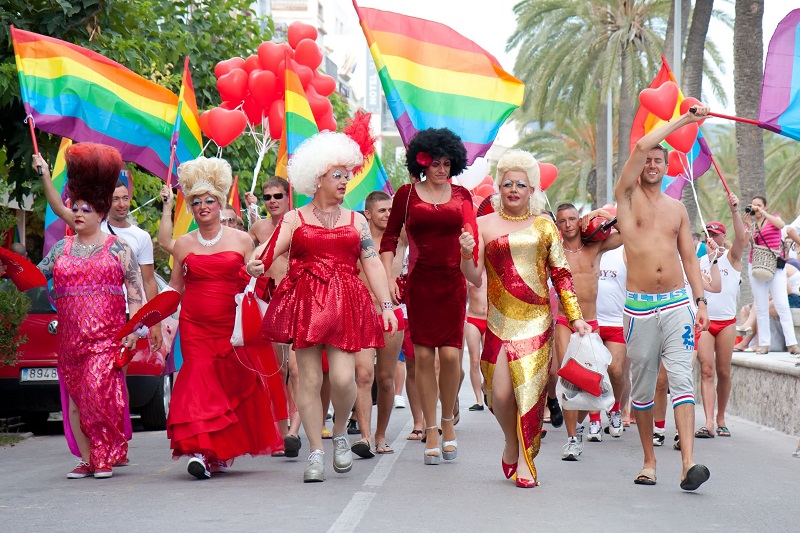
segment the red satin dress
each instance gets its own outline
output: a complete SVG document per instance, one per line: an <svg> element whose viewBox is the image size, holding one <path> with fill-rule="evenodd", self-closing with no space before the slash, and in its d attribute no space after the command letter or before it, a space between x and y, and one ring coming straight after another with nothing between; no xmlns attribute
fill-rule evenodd
<svg viewBox="0 0 800 533"><path fill-rule="evenodd" d="M283 441L277 421L287 417L285 395L281 404L279 390L274 401L267 383L275 383L269 378L275 371L265 365L263 356L257 350L231 346L230 339L234 325L236 305L233 297L244 289L247 281L238 275L244 259L239 252L225 251L209 255L188 254L184 262L184 290L179 324L181 345L184 361L174 386L167 426L167 435L170 439L173 458L198 453L225 461L245 454L260 455L283 449Z"/></svg>
<svg viewBox="0 0 800 533"><path fill-rule="evenodd" d="M264 317L261 333L262 337L280 343L294 343L294 350L320 345L334 346L346 352L355 353L364 348L384 347L382 327L375 312L371 297L365 285L358 277L359 270L356 265L361 253L361 241L359 232L354 226L354 213L349 225L329 229L316 225L306 224L301 213L297 211L301 225L294 231L289 252L290 260L289 272L276 289Z"/></svg>

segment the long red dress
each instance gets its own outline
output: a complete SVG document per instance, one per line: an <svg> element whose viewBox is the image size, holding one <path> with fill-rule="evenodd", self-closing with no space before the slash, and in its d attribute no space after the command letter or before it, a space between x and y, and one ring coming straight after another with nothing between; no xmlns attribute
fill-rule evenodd
<svg viewBox="0 0 800 533"><path fill-rule="evenodd" d="M279 284L271 299L262 324L261 337L280 343L293 342L295 350L318 345L331 345L351 354L364 348L384 347L382 328L367 288L358 277L359 270L356 265L361 253L361 239L358 231L354 226L354 213L349 225L329 229L316 225L306 224L301 213L297 211L301 225L294 231L289 252L289 272Z"/></svg>
<svg viewBox="0 0 800 533"><path fill-rule="evenodd" d="M463 227L462 203L466 202L473 203L468 189L453 184L450 202L436 206L422 200L417 193L416 186L405 185L400 187L394 197L391 214L381 242L380 252L396 252L398 239L404 223L412 252L405 297L412 343L430 347L449 346L461 348L463 341L463 331L466 312L466 281L460 269L460 247L458 239Z"/></svg>
<svg viewBox="0 0 800 533"><path fill-rule="evenodd" d="M234 296L245 288L246 281L237 274L244 261L239 252L226 251L208 255L189 254L184 260L184 289L179 326L184 362L174 386L167 426L167 432L174 458L199 453L211 458L227 460L246 454L260 455L283 449L283 441L277 422L286 416L286 405L272 400L266 382L270 374L255 351L231 346L230 339L234 325L236 306Z"/></svg>

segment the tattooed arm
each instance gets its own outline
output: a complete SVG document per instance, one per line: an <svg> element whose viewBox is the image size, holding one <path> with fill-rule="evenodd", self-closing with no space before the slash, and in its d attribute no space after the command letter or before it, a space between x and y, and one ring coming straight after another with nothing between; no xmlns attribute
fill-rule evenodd
<svg viewBox="0 0 800 533"><path fill-rule="evenodd" d="M54 265L58 257L62 255L64 251L64 240L62 239L53 245L48 253L37 266L44 276L49 280L53 278L53 271Z"/></svg>
<svg viewBox="0 0 800 533"><path fill-rule="evenodd" d="M354 227L359 228L361 253L360 261L365 275L375 297L381 308L384 320L384 329L388 331L396 331L397 327L395 316L391 306L387 310L381 305L387 301L390 305L392 301L390 294L387 275L377 251L365 217L359 213L355 213Z"/></svg>
<svg viewBox="0 0 800 533"><path fill-rule="evenodd" d="M124 273L124 281L126 289L129 314L132 316L142 307L144 290L138 265L128 244L121 239L116 238L114 243L109 250L119 261L122 266Z"/></svg>

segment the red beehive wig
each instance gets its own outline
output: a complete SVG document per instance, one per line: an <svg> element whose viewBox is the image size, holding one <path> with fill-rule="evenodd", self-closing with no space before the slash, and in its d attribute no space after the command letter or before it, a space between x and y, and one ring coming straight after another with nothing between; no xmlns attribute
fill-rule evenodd
<svg viewBox="0 0 800 533"><path fill-rule="evenodd" d="M109 146L93 143L81 143L70 146L65 153L65 158L67 170L67 190L68 196L72 201L81 200L85 201L96 211L103 216L107 214L111 206L113 195L120 172L123 167L121 155L117 149Z"/></svg>

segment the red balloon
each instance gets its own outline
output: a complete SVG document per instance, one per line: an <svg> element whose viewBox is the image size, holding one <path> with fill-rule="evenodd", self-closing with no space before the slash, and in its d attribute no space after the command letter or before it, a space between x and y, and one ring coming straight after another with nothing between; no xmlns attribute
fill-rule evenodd
<svg viewBox="0 0 800 533"><path fill-rule="evenodd" d="M248 86L248 75L242 68L237 68L220 77L217 81L216 86L223 101L238 102L242 102L247 92Z"/></svg>
<svg viewBox="0 0 800 533"><path fill-rule="evenodd" d="M310 39L304 39L299 42L295 48L295 60L300 63L312 69L317 69L321 64L323 57L319 47L315 41Z"/></svg>
<svg viewBox="0 0 800 533"><path fill-rule="evenodd" d="M276 98L277 78L274 73L267 70L259 70L252 73L249 78L248 84L250 95L255 102L261 105L262 108L268 108Z"/></svg>
<svg viewBox="0 0 800 533"><path fill-rule="evenodd" d="M555 181L558 176L558 170L556 166L551 164L547 163L538 162L540 173L540 185L542 192L548 189Z"/></svg>
<svg viewBox="0 0 800 533"><path fill-rule="evenodd" d="M285 115L285 102L282 100L277 100L272 103L269 110L268 117L269 132L272 139L280 139L283 130Z"/></svg>
<svg viewBox="0 0 800 533"><path fill-rule="evenodd" d="M212 138L218 146L223 147L229 144L234 140L243 132L247 125L247 118L244 112L237 110L228 110L218 107L207 112L208 116L208 127Z"/></svg>
<svg viewBox="0 0 800 533"><path fill-rule="evenodd" d="M601 208L610 214L615 217L617 216L617 208L615 205L611 204L607 204L601 207Z"/></svg>
<svg viewBox="0 0 800 533"><path fill-rule="evenodd" d="M295 63L294 67L297 74L301 82L301 84L304 88L308 87L309 83L313 78L313 73L312 69L304 65Z"/></svg>
<svg viewBox="0 0 800 533"><path fill-rule="evenodd" d="M262 69L276 73L280 62L284 59L284 50L276 43L265 41L260 44L257 49L259 61Z"/></svg>
<svg viewBox="0 0 800 533"><path fill-rule="evenodd" d="M292 46L285 42L277 44L281 52L281 59L283 60L288 55L288 59L294 59L294 50Z"/></svg>
<svg viewBox="0 0 800 533"><path fill-rule="evenodd" d="M666 174L670 176L677 176L686 171L688 167L688 160L685 154L673 149L668 156L668 165Z"/></svg>
<svg viewBox="0 0 800 533"><path fill-rule="evenodd" d="M691 151L697 137L699 131L699 127L697 123L690 123L680 128L665 138L667 142L676 150L680 152L687 153Z"/></svg>
<svg viewBox="0 0 800 533"><path fill-rule="evenodd" d="M261 69L261 66L258 55L255 54L248 57L245 61L243 68L247 74L251 74L255 69Z"/></svg>
<svg viewBox="0 0 800 533"><path fill-rule="evenodd" d="M210 131L208 127L208 111L204 111L199 115L198 120L199 125L202 131L207 138L212 138Z"/></svg>
<svg viewBox="0 0 800 533"><path fill-rule="evenodd" d="M310 83L321 96L330 96L336 89L336 82L334 78L320 73L318 71L314 71L314 75Z"/></svg>
<svg viewBox="0 0 800 533"><path fill-rule="evenodd" d="M318 128L321 131L330 131L334 132L338 130L338 125L332 112L318 119L316 119Z"/></svg>
<svg viewBox="0 0 800 533"><path fill-rule="evenodd" d="M262 124L264 107L253 99L251 95L247 95L244 100L242 109L248 119L248 122L254 127Z"/></svg>
<svg viewBox="0 0 800 533"><path fill-rule="evenodd" d="M294 49L296 49L298 45L302 40L307 39L316 40L318 36L318 31L314 26L298 21L294 21L288 27L287 36L289 45Z"/></svg>
<svg viewBox="0 0 800 533"><path fill-rule="evenodd" d="M659 88L649 88L642 91L639 96L640 103L649 111L663 120L668 121L673 117L679 94L679 88L673 81L664 82Z"/></svg>
<svg viewBox="0 0 800 533"><path fill-rule="evenodd" d="M279 63L278 68L275 72L277 83L278 92L282 95L285 91L285 82L286 84L285 75L285 66L286 62L282 59Z"/></svg>
<svg viewBox="0 0 800 533"><path fill-rule="evenodd" d="M683 100L680 105L680 113L685 114L691 107L695 107L703 104L694 97L688 97ZM705 121L704 119L697 124L702 125Z"/></svg>
<svg viewBox="0 0 800 533"><path fill-rule="evenodd" d="M313 87L309 86L306 90L306 97L313 113L314 117L318 119L328 113L332 108L329 100L325 97L319 95Z"/></svg>
<svg viewBox="0 0 800 533"><path fill-rule="evenodd" d="M243 68L245 64L245 60L240 57L234 57L227 60L218 62L215 66L214 71L215 76L218 80L222 76L237 68Z"/></svg>
<svg viewBox="0 0 800 533"><path fill-rule="evenodd" d="M494 188L494 182L493 178L489 175L488 175L483 178L479 184L479 186L482 185L488 185Z"/></svg>
<svg viewBox="0 0 800 533"><path fill-rule="evenodd" d="M483 198L490 196L496 192L494 185L490 185L483 183L474 189L474 193L476 196L485 197Z"/></svg>
<svg viewBox="0 0 800 533"><path fill-rule="evenodd" d="M237 108L242 103L240 102L231 102L223 101L218 107L229 110L233 110Z"/></svg>

